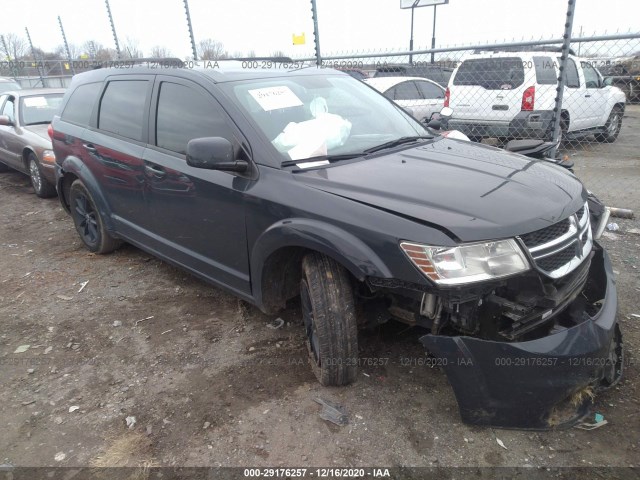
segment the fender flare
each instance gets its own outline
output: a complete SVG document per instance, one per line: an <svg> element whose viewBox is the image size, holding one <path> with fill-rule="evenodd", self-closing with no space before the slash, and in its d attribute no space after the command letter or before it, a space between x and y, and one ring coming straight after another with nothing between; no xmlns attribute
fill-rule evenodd
<svg viewBox="0 0 640 480"><path fill-rule="evenodd" d="M111 233L115 232L115 226L111 214L112 210L102 191L96 178L89 168L77 157L71 156L65 159L61 165L58 182L58 191L61 192L61 196L64 195L62 188L62 183L65 173L70 173L76 176L85 186L91 195L107 231ZM63 202L69 202L66 197Z"/></svg>
<svg viewBox="0 0 640 480"><path fill-rule="evenodd" d="M283 247L298 247L310 249L324 254L332 258L345 267L353 276L362 281L368 276L391 278L392 274L388 267L372 249L361 240L352 234L340 228L322 221L304 218L290 218L276 222L260 235L254 244L250 260L253 295L258 306L263 304L262 279L265 263L272 253Z"/></svg>

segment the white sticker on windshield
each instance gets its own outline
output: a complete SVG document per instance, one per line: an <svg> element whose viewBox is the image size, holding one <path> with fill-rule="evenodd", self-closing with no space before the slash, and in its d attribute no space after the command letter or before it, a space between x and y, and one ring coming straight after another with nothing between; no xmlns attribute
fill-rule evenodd
<svg viewBox="0 0 640 480"><path fill-rule="evenodd" d="M294 107L303 105L302 102L288 86L279 86L277 87L270 87L257 89L253 89L248 91L264 111Z"/></svg>
<svg viewBox="0 0 640 480"><path fill-rule="evenodd" d="M41 96L37 96L39 97L25 97L24 100L24 105L28 107L44 107L48 106L48 104L45 97Z"/></svg>

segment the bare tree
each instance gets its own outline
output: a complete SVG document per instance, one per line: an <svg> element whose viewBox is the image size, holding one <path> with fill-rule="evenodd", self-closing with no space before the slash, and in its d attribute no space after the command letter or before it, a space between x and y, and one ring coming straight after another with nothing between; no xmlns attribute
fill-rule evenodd
<svg viewBox="0 0 640 480"><path fill-rule="evenodd" d="M249 58L256 58L257 56L255 50L251 50L247 53L246 57Z"/></svg>
<svg viewBox="0 0 640 480"><path fill-rule="evenodd" d="M83 52L82 48L77 45L73 44L68 44L71 60L78 60ZM64 45L59 45L53 52L61 59L67 59L67 53L66 49Z"/></svg>
<svg viewBox="0 0 640 480"><path fill-rule="evenodd" d="M122 58L128 58L132 59L137 58L143 58L143 54L142 50L140 50L138 45L139 43L137 40L127 37L124 43L122 44L121 48Z"/></svg>
<svg viewBox="0 0 640 480"><path fill-rule="evenodd" d="M201 60L215 60L229 57L228 54L224 49L224 45L220 42L218 42L210 38L199 41L197 48L198 58Z"/></svg>
<svg viewBox="0 0 640 480"><path fill-rule="evenodd" d="M94 40L90 40L83 43L81 49L82 49L82 53L88 55L89 58L92 59L96 58L98 51L99 51L105 48L101 43Z"/></svg>
<svg viewBox="0 0 640 480"><path fill-rule="evenodd" d="M276 58L288 57L283 50L277 50L271 53L271 57Z"/></svg>
<svg viewBox="0 0 640 480"><path fill-rule="evenodd" d="M16 60L24 58L29 52L28 44L26 40L20 37L13 33L8 33L10 34L4 35L4 38L7 49L4 53L12 60Z"/></svg>
<svg viewBox="0 0 640 480"><path fill-rule="evenodd" d="M167 58L172 56L171 52L167 47L157 45L152 48L151 53L151 57L156 58Z"/></svg>

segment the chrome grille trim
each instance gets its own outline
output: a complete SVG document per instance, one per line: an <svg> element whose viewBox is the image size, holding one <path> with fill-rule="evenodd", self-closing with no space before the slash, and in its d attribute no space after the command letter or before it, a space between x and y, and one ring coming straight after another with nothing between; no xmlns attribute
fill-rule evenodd
<svg viewBox="0 0 640 480"><path fill-rule="evenodd" d="M593 242L588 205L585 203L584 207L568 218L569 227L567 232L543 244L527 247L525 242L521 237L517 237L527 249L536 268L544 274L554 279L563 277L577 268L588 256L593 246ZM554 265L553 260L554 256L563 263L558 266ZM568 261L564 261L568 256L572 258Z"/></svg>

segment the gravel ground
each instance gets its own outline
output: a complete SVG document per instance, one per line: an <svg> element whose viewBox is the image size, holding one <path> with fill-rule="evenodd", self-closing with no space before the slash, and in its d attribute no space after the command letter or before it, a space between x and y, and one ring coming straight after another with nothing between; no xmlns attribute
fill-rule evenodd
<svg viewBox="0 0 640 480"><path fill-rule="evenodd" d="M615 389L596 397L591 411L601 413L610 423L592 432L575 429L545 432L530 432L471 427L461 423L451 388L442 370L412 365L410 359L424 358L417 331L394 324L360 335L361 358L384 359L362 367L356 384L343 388L325 388L317 384L306 362L299 308L295 303L279 315L285 322L281 328L272 329L279 321L129 245L106 257L88 253L80 243L71 221L55 199L41 200L32 195L27 178L15 173L0 174L0 385L0 463L21 466L155 465L169 466L639 466L640 425L637 358L640 341L638 321L640 221L615 219L621 229L603 238L618 273L620 316L628 359L624 379ZM633 142L635 150L607 168L607 185L624 184L638 174L638 134L629 140L628 120L619 146ZM348 410L350 423L342 428L320 419L316 395L340 403ZM597 146L591 151L574 155L579 171L597 179L600 155L608 146ZM624 207L640 206L638 188L631 191L600 194Z"/></svg>

